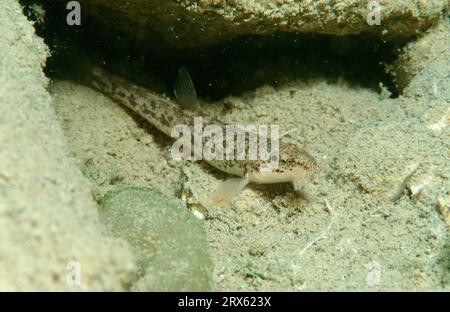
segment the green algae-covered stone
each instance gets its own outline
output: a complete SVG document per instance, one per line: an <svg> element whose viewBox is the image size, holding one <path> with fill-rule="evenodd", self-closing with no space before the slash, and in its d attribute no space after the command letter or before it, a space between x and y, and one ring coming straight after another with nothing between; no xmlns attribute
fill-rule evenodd
<svg viewBox="0 0 450 312"><path fill-rule="evenodd" d="M212 273L212 265L204 230L200 220L196 219L189 211L174 200L150 188L124 187L107 193L101 202L101 217L106 226L115 237L125 239L133 248L139 269L135 282L131 285L131 290L140 291L211 291L213 286Z"/></svg>

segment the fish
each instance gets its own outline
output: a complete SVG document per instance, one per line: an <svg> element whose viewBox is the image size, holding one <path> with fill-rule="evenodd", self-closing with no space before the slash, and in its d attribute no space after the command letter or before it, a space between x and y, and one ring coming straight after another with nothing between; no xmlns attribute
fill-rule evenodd
<svg viewBox="0 0 450 312"><path fill-rule="evenodd" d="M174 84L175 101L155 93L143 87L112 74L99 67L93 67L91 85L102 93L141 116L152 125L168 136L173 137L173 129L178 125L185 125L189 128L193 129L195 118L202 117L202 131L211 125L226 132L230 127L202 113L201 105L191 78L185 67L180 68ZM249 183L261 184L284 183L291 183L296 191L301 193L317 169L316 160L304 149L292 144L279 144L279 148L276 154L270 155L269 159L252 159L247 156L243 158L231 157L220 159L201 159L215 168L235 177L226 180L213 192L204 197L201 204L206 207L221 206L238 196ZM268 136L235 127L235 132L244 131L245 145L245 155L249 155L248 153L254 143L250 139L253 135L258 135L258 142L266 142L269 146L274 143ZM237 155L239 146L235 145L232 151L232 155ZM271 166L275 157L277 158L276 167ZM207 144L206 139L202 137L202 144ZM226 138L222 137L224 147Z"/></svg>

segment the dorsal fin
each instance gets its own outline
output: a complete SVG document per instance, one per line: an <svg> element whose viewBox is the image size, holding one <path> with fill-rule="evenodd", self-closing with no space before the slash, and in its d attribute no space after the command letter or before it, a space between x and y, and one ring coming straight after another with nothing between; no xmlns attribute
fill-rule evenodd
<svg viewBox="0 0 450 312"><path fill-rule="evenodd" d="M174 93L177 100L179 104L186 108L195 111L200 111L200 106L197 94L194 85L190 76L186 68L183 66L179 69L177 77L174 84Z"/></svg>

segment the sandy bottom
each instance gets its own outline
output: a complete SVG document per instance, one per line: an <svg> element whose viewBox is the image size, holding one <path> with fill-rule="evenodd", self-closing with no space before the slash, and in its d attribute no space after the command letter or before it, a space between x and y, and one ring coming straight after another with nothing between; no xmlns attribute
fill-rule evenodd
<svg viewBox="0 0 450 312"><path fill-rule="evenodd" d="M297 195L291 185L250 185L236 198L222 207L200 210L206 217L203 221L214 266L215 289L220 291L397 290L427 290L450 291L449 227L450 223L449 143L450 101L450 26L444 18L439 25L426 31L419 40L410 42L395 63L389 64L404 91L401 97L392 100L387 93L356 86L343 78L331 82L321 75L306 75L301 65L296 72L291 67L291 55L276 55L272 63L263 63L261 68L230 58L218 68L239 69L230 80L239 84L243 81L256 82L251 77L282 76L276 88L262 84L238 96L230 96L218 102L203 102L204 113L214 115L224 123L280 125L282 132L292 131L282 140L306 148L318 163L319 169L303 196ZM0 28L6 30L0 37L0 131L0 290L68 290L121 291L130 289L128 282L136 270L136 260L127 242L108 236L99 219L96 202L109 191L124 186L140 186L151 187L178 201L188 209L202 196L213 191L229 176L201 162L176 162L169 151L173 141L137 115L90 87L74 82L76 73L68 80L53 80L47 90L47 80L42 69L47 58L47 70L51 75L61 71L67 77L78 63L78 53L71 54L59 68L52 68L52 62L71 48L59 43L51 58L43 41L21 11L18 0L0 1ZM121 57L117 65L105 49L87 57L94 63L104 61L117 67L138 68L145 81L159 82L164 80ZM378 77L351 62L349 71L319 58L332 73L348 77L352 73L363 74L365 78ZM70 263L82 265L82 285L72 284ZM158 90L170 90L172 86L160 85ZM67 37L65 26L57 31Z"/></svg>
<svg viewBox="0 0 450 312"><path fill-rule="evenodd" d="M320 79L312 81L293 81L276 88L264 86L239 97L230 97L216 103L204 103L206 113L216 114L223 122L245 124L279 124L282 132L297 129L282 140L306 147L319 163L320 170L302 198L297 196L291 185L249 186L241 195L225 206L208 210L204 222L215 267L216 290L414 290L449 290L447 228L437 208L437 199L448 197L448 173L446 125L448 117L448 94L435 95L425 101L407 97L389 99L371 90L350 86L344 80L337 84L328 84ZM191 189L193 196L190 201L215 189L228 176L202 163L172 161L169 149L173 142L139 117L93 89L67 81L54 81L51 91L57 113L82 172L92 180L95 195L99 197L118 184L154 187L167 195L179 198L181 186ZM444 128L436 126L443 120Z"/></svg>

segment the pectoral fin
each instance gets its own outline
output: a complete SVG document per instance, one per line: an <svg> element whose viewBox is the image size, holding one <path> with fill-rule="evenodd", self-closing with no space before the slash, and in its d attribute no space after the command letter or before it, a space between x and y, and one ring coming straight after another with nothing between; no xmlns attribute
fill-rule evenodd
<svg viewBox="0 0 450 312"><path fill-rule="evenodd" d="M304 177L296 180L292 181L292 185L294 186L294 190L300 195L305 195L307 186L308 186L308 180Z"/></svg>
<svg viewBox="0 0 450 312"><path fill-rule="evenodd" d="M245 187L249 182L248 178L232 178L227 180L221 185L211 194L203 201L202 200L202 205L206 207L218 206L222 205L232 199L240 193Z"/></svg>

